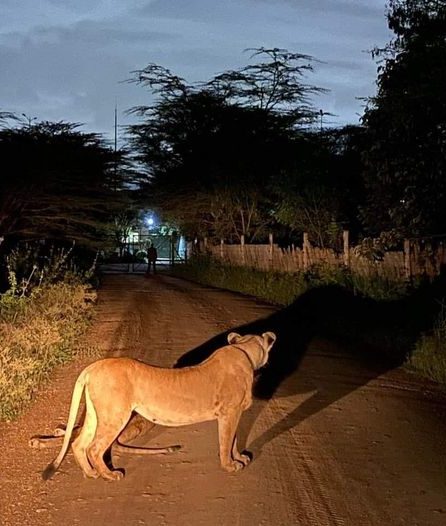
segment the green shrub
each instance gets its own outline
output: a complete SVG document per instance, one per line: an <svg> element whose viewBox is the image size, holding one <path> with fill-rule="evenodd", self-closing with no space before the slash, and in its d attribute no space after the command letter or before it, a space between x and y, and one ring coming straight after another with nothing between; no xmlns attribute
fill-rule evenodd
<svg viewBox="0 0 446 526"><path fill-rule="evenodd" d="M366 276L358 274L348 273L349 275L347 286L356 292L360 292L363 296L378 300L391 300L400 298L406 295L409 289L408 282L402 281L398 281L378 275L372 276Z"/></svg>
<svg viewBox="0 0 446 526"><path fill-rule="evenodd" d="M68 247L42 244L38 242L19 243L16 248L10 252L6 259L9 287L8 294L22 296L29 295L34 288L60 282L81 283L94 281L96 277L96 271L97 253L95 258L90 252L88 257L80 250L75 251L75 243Z"/></svg>

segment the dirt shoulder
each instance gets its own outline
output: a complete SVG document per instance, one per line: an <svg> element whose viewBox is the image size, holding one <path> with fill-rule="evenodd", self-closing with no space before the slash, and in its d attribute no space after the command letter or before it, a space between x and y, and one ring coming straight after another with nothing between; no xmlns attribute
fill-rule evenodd
<svg viewBox="0 0 446 526"><path fill-rule="evenodd" d="M328 342L313 340L296 372L283 381L271 401L257 401L242 419L240 438L254 454L254 461L248 469L238 474L226 474L219 467L216 426L214 422L180 428L164 428L140 440L140 444L163 445L180 443L185 446L180 452L167 456L146 458L114 457L115 465L126 468L126 478L118 484L84 479L70 453L57 475L47 483L41 481L40 472L57 452L53 450L36 451L28 448L28 439L33 434L50 432L59 423L66 421L71 392L76 376L89 360L77 362L56 371L51 383L39 393L29 410L16 422L0 425L1 468L0 483L0 523L5 526L66 524L119 525L147 524L170 525L300 525L304 526L359 525L379 525L439 526L446 524L446 439L445 400L429 384L416 380L401 370L378 372L362 366ZM112 355L128 355L159 365L170 366L185 352L196 347L222 332L274 313L273 308L245 297L197 285L163 275L146 279L141 276L116 276L107 276L100 292L96 320L88 341Z"/></svg>

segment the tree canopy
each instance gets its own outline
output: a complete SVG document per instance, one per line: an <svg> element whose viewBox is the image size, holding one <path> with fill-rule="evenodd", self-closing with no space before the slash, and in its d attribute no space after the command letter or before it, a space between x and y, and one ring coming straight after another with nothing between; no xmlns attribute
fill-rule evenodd
<svg viewBox="0 0 446 526"><path fill-rule="evenodd" d="M249 240L259 239L267 225L273 221L272 183L294 156L295 140L318 113L309 106L308 95L321 90L303 83L301 78L305 71L311 71L310 57L276 49L268 50L260 47L253 56L266 59L236 71L228 71L205 83L191 85L161 66L150 64L143 70L136 72L133 81L151 89L158 98L153 105L136 107L131 110L142 118L143 122L129 128L131 145L137 152L137 159L145 166L148 176L146 187L169 220L176 222L186 233L239 239L242 234Z"/></svg>
<svg viewBox="0 0 446 526"><path fill-rule="evenodd" d="M361 176L361 143L364 130L360 127L348 126L340 129L327 130L325 133L309 132L294 140L293 160L274 182L275 207L274 216L278 223L289 227L291 233L307 232L312 243L319 246L335 246L341 239L342 229L347 228L357 234L360 227L357 220L358 208L363 198L363 186Z"/></svg>
<svg viewBox="0 0 446 526"><path fill-rule="evenodd" d="M390 0L387 17L389 28L395 33L395 37L385 48L374 50L374 55L380 59L376 96L370 100L363 119L367 132L366 146L364 150L365 178L368 199L363 211L363 217L369 232L375 234L393 229L399 235L413 236L445 233L446 226L446 208L444 204L446 196L446 75L446 2L442 0Z"/></svg>
<svg viewBox="0 0 446 526"><path fill-rule="evenodd" d="M77 124L61 122L41 122L36 124L0 129L0 157L3 161L0 179L0 237L13 236L17 238L47 238L76 240L81 243L97 243L103 234L103 229L110 219L118 189L124 185L122 167L119 163L122 156L113 152L97 134L80 132Z"/></svg>

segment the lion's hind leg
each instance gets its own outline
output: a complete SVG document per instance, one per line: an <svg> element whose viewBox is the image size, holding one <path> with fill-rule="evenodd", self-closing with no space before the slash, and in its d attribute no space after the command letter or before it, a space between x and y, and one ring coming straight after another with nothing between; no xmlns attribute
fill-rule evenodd
<svg viewBox="0 0 446 526"><path fill-rule="evenodd" d="M141 435L147 433L153 429L156 425L156 424L148 420L136 412L134 412L131 417L128 423L117 439L117 443L124 447L129 445L135 439Z"/></svg>
<svg viewBox="0 0 446 526"><path fill-rule="evenodd" d="M130 412L127 414L122 413L121 415L114 413L108 421L104 421L99 418L95 436L92 442L87 448L87 453L88 459L93 467L98 472L100 476L106 480L119 480L123 478L124 474L122 470L110 470L104 462L104 455L110 447L129 420Z"/></svg>
<svg viewBox="0 0 446 526"><path fill-rule="evenodd" d="M72 444L73 453L76 461L84 473L87 478L98 478L99 474L95 468L90 464L87 453L87 449L93 441L97 428L97 417L95 409L86 389L86 409L84 423L79 435Z"/></svg>
<svg viewBox="0 0 446 526"><path fill-rule="evenodd" d="M60 446L63 441L65 433L65 426L58 425L55 429L52 435L35 435L31 437L28 443L31 448L38 449L43 449L55 446ZM73 441L79 434L82 427L78 425L73 428L72 439Z"/></svg>
<svg viewBox="0 0 446 526"><path fill-rule="evenodd" d="M164 447L141 447L135 446L130 443L132 441L140 435L148 432L158 425L154 423L135 412L125 428L118 437L113 447L113 451L118 454L130 454L147 455L168 454L181 449L181 445L175 445Z"/></svg>

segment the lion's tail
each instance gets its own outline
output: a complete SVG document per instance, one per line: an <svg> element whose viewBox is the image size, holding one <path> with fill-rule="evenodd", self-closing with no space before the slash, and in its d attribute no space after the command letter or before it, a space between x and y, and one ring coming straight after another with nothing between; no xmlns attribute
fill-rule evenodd
<svg viewBox="0 0 446 526"><path fill-rule="evenodd" d="M51 478L59 467L63 460L67 452L75 423L81 399L85 387L89 367L88 367L82 371L77 380L73 391L67 425L61 450L55 460L46 467L42 474L42 479L47 480Z"/></svg>

